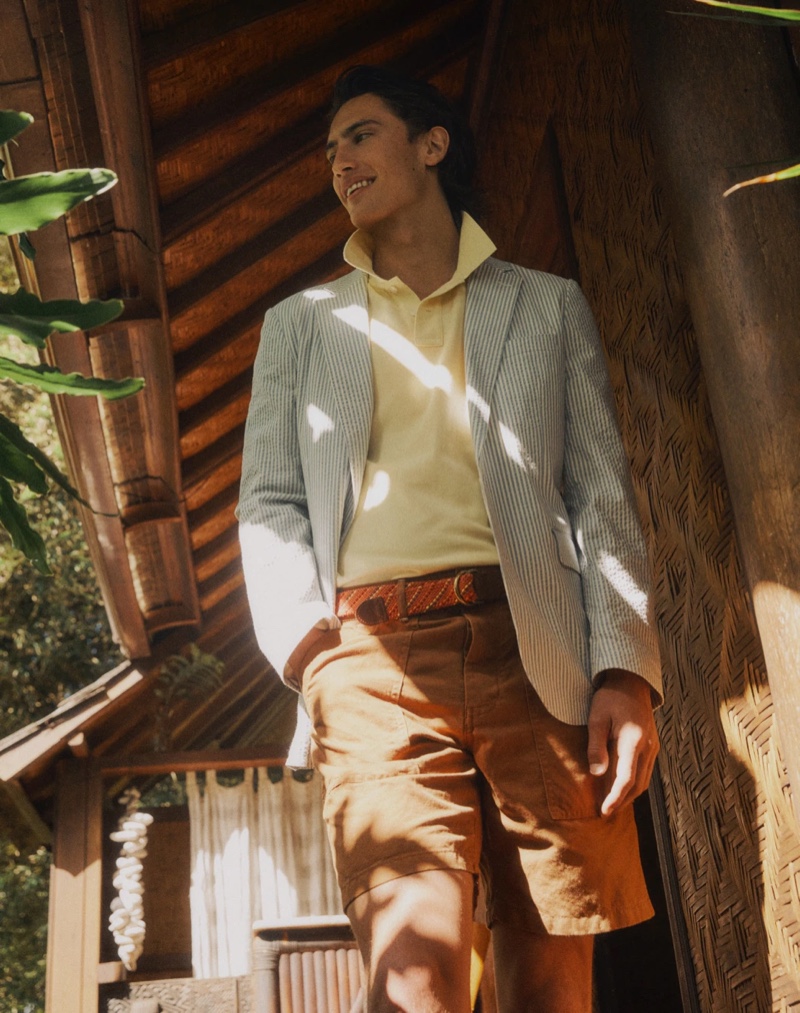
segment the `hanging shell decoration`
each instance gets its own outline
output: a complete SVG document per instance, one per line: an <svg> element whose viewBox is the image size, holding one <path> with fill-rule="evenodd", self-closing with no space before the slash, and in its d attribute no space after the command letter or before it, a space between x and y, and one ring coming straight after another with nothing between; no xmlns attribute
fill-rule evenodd
<svg viewBox="0 0 800 1013"><path fill-rule="evenodd" d="M153 821L152 815L138 809L140 794L137 789L131 788L120 797L119 802L126 805L126 813L118 820L118 829L110 834L110 839L121 846L121 855L116 861L116 872L112 881L118 895L112 900L109 928L113 935L121 961L128 971L135 971L144 944L145 928L143 899L144 887L142 880L143 860L146 855L147 828Z"/></svg>

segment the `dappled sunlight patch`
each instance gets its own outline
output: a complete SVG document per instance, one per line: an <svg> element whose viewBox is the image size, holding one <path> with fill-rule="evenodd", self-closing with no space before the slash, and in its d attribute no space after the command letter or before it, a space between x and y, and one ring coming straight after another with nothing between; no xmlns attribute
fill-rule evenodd
<svg viewBox="0 0 800 1013"><path fill-rule="evenodd" d="M391 485L390 477L386 471L382 470L377 470L373 477L363 503L363 510L368 511L374 509L384 503L388 497Z"/></svg>
<svg viewBox="0 0 800 1013"><path fill-rule="evenodd" d="M369 316L366 307L355 304L339 309L333 310L333 315L337 317L343 322L358 331L366 335L369 335Z"/></svg>
<svg viewBox="0 0 800 1013"><path fill-rule="evenodd" d="M601 553L599 567L604 576L622 598L636 614L640 618L647 623L648 617L648 597L646 592L616 557L603 553Z"/></svg>
<svg viewBox="0 0 800 1013"><path fill-rule="evenodd" d="M502 442L507 455L510 460L520 468L525 471L529 471L535 474L537 470L536 464L530 457L516 434L504 424L500 423L499 430Z"/></svg>
<svg viewBox="0 0 800 1013"><path fill-rule="evenodd" d="M327 432L332 432L335 427L333 420L324 412L315 405L311 404L307 406L306 413L307 420L312 431L312 438L314 443L317 443L322 436Z"/></svg>
<svg viewBox="0 0 800 1013"><path fill-rule="evenodd" d="M490 415L490 409L488 404L484 398L469 384L466 389L467 402L476 408L485 422L488 422Z"/></svg>
<svg viewBox="0 0 800 1013"><path fill-rule="evenodd" d="M372 341L411 373L428 389L438 389L447 394L451 394L454 386L453 378L449 369L443 365L431 363L410 340L392 328L376 320L372 326Z"/></svg>

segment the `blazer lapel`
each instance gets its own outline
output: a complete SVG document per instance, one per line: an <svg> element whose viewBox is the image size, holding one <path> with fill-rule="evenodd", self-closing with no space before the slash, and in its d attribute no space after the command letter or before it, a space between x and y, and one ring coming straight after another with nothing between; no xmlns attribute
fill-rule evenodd
<svg viewBox="0 0 800 1013"><path fill-rule="evenodd" d="M513 268L493 260L487 260L478 267L468 280L465 321L465 364L470 424L476 457L480 456L488 428L493 400L493 392L515 303L520 285L519 277Z"/></svg>
<svg viewBox="0 0 800 1013"><path fill-rule="evenodd" d="M322 347L329 371L331 386L348 451L354 495L354 500L358 501L368 449L373 409L372 369L370 356L366 281L362 272L355 272L346 279L349 283L329 289L321 289L315 305L315 314Z"/></svg>

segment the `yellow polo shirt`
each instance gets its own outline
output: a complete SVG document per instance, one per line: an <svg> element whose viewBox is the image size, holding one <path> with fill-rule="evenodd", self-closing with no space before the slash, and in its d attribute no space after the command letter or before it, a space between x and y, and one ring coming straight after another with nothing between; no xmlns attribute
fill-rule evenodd
<svg viewBox="0 0 800 1013"><path fill-rule="evenodd" d="M464 566L498 564L498 555L483 502L468 419L464 359L465 278L496 250L494 244L469 215L463 215L457 267L451 279L422 301L400 278L384 279L374 274L369 236L357 230L343 250L346 262L368 275L369 336L373 370L374 408L366 468L356 516L340 551L338 581L340 588L418 575Z"/></svg>

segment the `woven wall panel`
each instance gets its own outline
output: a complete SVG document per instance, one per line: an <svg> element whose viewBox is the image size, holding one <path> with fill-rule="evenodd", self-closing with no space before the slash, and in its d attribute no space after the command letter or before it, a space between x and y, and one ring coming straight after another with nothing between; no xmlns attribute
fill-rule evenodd
<svg viewBox="0 0 800 1013"><path fill-rule="evenodd" d="M497 192L488 177L489 217L502 255L514 257L513 238L522 210L513 194L522 192L526 162L551 115L562 163L581 281L603 331L620 417L656 578L657 611L668 697L659 717L662 739L661 767L670 818L672 841L703 1011L762 1011L796 1009L800 996L800 834L791 813L785 772L774 735L771 699L750 602L743 583L726 485L692 328L655 175L655 166L630 65L628 33L621 5L615 0L540 0L533 14L527 3L512 4L505 54L507 102L494 102L498 115L485 148L495 163L508 165L510 183Z"/></svg>

